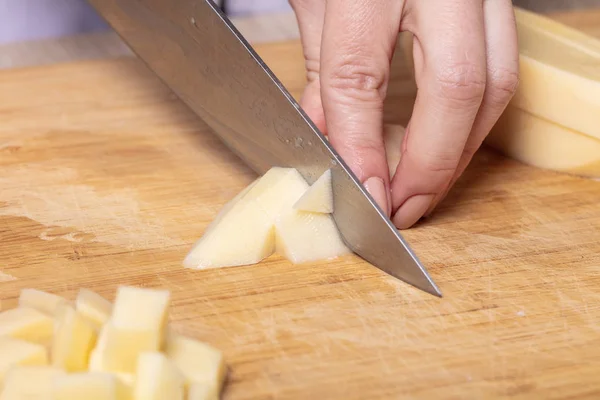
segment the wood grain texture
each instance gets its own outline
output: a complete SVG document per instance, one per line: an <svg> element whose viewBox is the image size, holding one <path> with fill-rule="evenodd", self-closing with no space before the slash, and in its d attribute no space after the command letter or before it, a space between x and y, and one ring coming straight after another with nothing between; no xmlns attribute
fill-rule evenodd
<svg viewBox="0 0 600 400"><path fill-rule="evenodd" d="M255 177L139 62L125 58L0 72L0 299L4 308L15 305L20 288L33 287L73 298L78 288L88 287L111 299L118 284L168 288L173 292L173 323L177 329L223 349L231 371L224 399L241 399L518 398L600 398L600 182L530 168L483 149L433 218L403 233L446 295L440 300L396 281L353 255L331 262L294 266L275 256L256 266L200 271L182 269L181 260L222 205ZM300 44L296 42L262 46L258 50L294 95L299 96L304 83ZM398 59L385 117L388 122L406 122L415 90ZM600 22L600 12L570 21L592 31Z"/></svg>

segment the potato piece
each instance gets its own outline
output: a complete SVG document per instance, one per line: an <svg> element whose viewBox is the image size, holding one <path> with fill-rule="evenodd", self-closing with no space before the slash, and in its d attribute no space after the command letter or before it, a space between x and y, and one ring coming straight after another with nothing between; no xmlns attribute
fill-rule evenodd
<svg viewBox="0 0 600 400"><path fill-rule="evenodd" d="M48 356L46 348L39 344L27 342L22 340L6 337L0 337L0 387L2 387L4 377L7 371L16 366L41 366L48 365Z"/></svg>
<svg viewBox="0 0 600 400"><path fill-rule="evenodd" d="M52 318L45 314L35 309L26 307L20 307L5 311L0 313L0 337L7 336L32 342L46 344L51 340L54 327L54 322Z"/></svg>
<svg viewBox="0 0 600 400"><path fill-rule="evenodd" d="M600 141L590 137L538 118L510 105L502 115L486 140L486 144L512 158L535 167L595 178L600 178Z"/></svg>
<svg viewBox="0 0 600 400"><path fill-rule="evenodd" d="M54 385L53 400L126 400L130 399L129 395L127 391L115 376L107 373L76 373L63 376L56 379Z"/></svg>
<svg viewBox="0 0 600 400"><path fill-rule="evenodd" d="M19 301L19 306L22 307L35 309L51 317L55 316L58 309L62 306L68 304L68 301L64 298L60 296L35 289L23 289L20 294Z"/></svg>
<svg viewBox="0 0 600 400"><path fill-rule="evenodd" d="M77 372L87 370L89 357L90 353L94 347L97 339L97 334L95 329L91 323L71 306L64 306L60 312L60 316L57 322L57 328L53 339L51 351L52 361L52 365L63 368L69 372Z"/></svg>
<svg viewBox="0 0 600 400"><path fill-rule="evenodd" d="M332 177L331 170L328 170L320 176L300 198L293 207L298 210L303 211L328 214L333 213L333 206L334 208L333 200Z"/></svg>
<svg viewBox="0 0 600 400"><path fill-rule="evenodd" d="M344 243L331 215L326 214L312 213L291 209L278 220L275 225L276 235L276 252L285 257L290 261L295 264L332 259L352 252Z"/></svg>
<svg viewBox="0 0 600 400"><path fill-rule="evenodd" d="M309 186L296 169L273 167L260 178L226 205L209 226L202 237L196 243L186 257L183 263L185 267L200 269L254 264L271 255L275 249L273 223L282 210L289 208L299 199Z"/></svg>
<svg viewBox="0 0 600 400"><path fill-rule="evenodd" d="M185 379L183 375L175 365L163 354L159 352L147 352L140 354L138 359L136 375L136 382L134 388L134 400L161 400L165 399L174 400L184 400L185 396Z"/></svg>
<svg viewBox="0 0 600 400"><path fill-rule="evenodd" d="M101 363L94 367L109 371L131 373L135 372L138 357L140 353L148 351L159 351L163 347L168 316L168 309L170 302L170 292L162 290L146 289L130 287L120 287L118 290L111 318L103 329L105 329L102 346L101 353L94 354L94 364Z"/></svg>
<svg viewBox="0 0 600 400"><path fill-rule="evenodd" d="M209 345L196 340L179 335L173 332L169 332L165 353L169 359L173 361L185 377L189 385L196 383L202 384L208 387L213 388L215 393L219 393L223 384L227 371L222 353L217 349Z"/></svg>
<svg viewBox="0 0 600 400"><path fill-rule="evenodd" d="M0 400L52 400L53 381L66 373L58 368L46 366L17 366L12 368L6 373L4 381L4 386Z"/></svg>
<svg viewBox="0 0 600 400"><path fill-rule="evenodd" d="M510 104L538 117L554 123L563 127L600 140L600 126L597 119L600 111L600 40L552 19L517 7L515 11L519 42L520 64L520 84Z"/></svg>
<svg viewBox="0 0 600 400"><path fill-rule="evenodd" d="M112 310L112 304L107 300L98 294L88 289L80 289L80 290L76 299L76 308L79 313L91 321L98 330L109 320Z"/></svg>
<svg viewBox="0 0 600 400"><path fill-rule="evenodd" d="M218 400L219 398L218 392L216 390L213 386L206 385L205 383L192 383L189 387L187 400Z"/></svg>

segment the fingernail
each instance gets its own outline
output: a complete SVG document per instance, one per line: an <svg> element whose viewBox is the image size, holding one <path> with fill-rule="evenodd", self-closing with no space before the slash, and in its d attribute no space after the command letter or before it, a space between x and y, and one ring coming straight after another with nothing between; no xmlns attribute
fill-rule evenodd
<svg viewBox="0 0 600 400"><path fill-rule="evenodd" d="M366 189L370 194L381 209L389 215L391 211L390 208L390 204L391 204L388 200L388 194L384 183L382 179L377 177L371 177L365 181L364 185Z"/></svg>
<svg viewBox="0 0 600 400"><path fill-rule="evenodd" d="M423 195L416 195L409 198L405 201L395 214L393 218L394 225L399 229L407 229L416 223L427 211L435 198L435 194L425 194Z"/></svg>

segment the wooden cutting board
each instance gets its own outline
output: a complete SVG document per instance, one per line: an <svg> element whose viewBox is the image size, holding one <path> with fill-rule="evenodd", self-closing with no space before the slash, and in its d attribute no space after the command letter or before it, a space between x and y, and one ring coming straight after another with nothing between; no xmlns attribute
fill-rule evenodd
<svg viewBox="0 0 600 400"><path fill-rule="evenodd" d="M354 256L328 262L294 266L275 256L256 266L200 271L182 269L181 260L217 211L255 176L137 60L118 59L0 72L0 297L4 308L15 305L20 288L33 287L73 298L79 287L88 287L111 299L118 284L168 288L173 292L173 322L179 330L223 349L231 371L224 398L235 399L518 398L600 398L600 182L534 169L483 149L434 217L404 234L446 296L436 299L390 277ZM261 46L258 51L296 97L305 83L300 45L295 42ZM406 123L415 88L398 59L385 120ZM564 16L572 24L599 34L600 10Z"/></svg>

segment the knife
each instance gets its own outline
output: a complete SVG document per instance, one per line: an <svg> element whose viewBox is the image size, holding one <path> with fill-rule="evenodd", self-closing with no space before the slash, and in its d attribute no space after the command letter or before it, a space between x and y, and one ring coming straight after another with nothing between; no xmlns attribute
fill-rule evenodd
<svg viewBox="0 0 600 400"><path fill-rule="evenodd" d="M385 272L431 294L442 297L440 291L410 247L334 149L272 72L218 7L210 0L88 0L127 44L171 90L217 134L224 143L256 172L261 175L273 166L296 168L309 183L313 183L324 171L331 168L334 199L334 220L347 246L365 260Z"/></svg>

